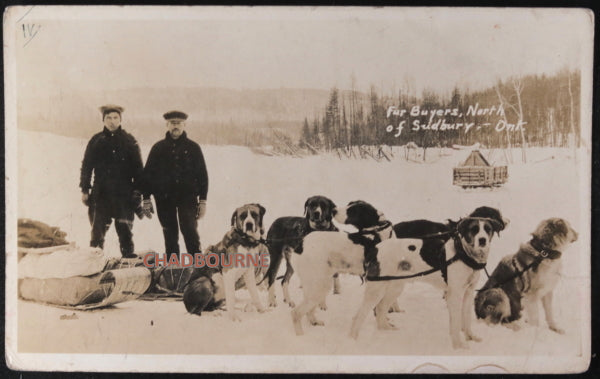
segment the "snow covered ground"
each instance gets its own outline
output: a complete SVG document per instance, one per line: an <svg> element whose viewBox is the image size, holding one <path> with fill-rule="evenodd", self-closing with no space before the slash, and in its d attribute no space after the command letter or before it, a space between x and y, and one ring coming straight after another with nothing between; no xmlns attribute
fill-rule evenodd
<svg viewBox="0 0 600 379"><path fill-rule="evenodd" d="M419 283L408 286L399 301L404 312L390 315L392 322L400 328L396 331L377 331L374 317L368 317L357 342L348 337L352 317L360 302L363 288L358 277L342 276L342 294L328 296L329 309L317 315L326 322L324 327L305 326L306 336L296 337L293 331L289 307L282 302L281 286L277 285L279 306L262 315L255 312L242 313L242 323L231 323L227 317L213 314L200 317L187 314L182 303L133 301L120 304L110 309L76 313L77 319L61 320L59 316L73 312L18 300L18 351L26 352L160 354L386 355L438 356L455 354L491 356L512 355L567 357L585 356L588 330L583 327L587 319L590 245L587 218L589 207L585 207L587 172L581 172L579 162L590 157L584 150L552 149L528 149L527 165L519 162L509 165L509 181L502 188L467 190L452 186L452 168L464 160L470 151L445 150L443 155L429 163L407 162L399 148L392 162L376 162L372 160L339 159L335 156L315 156L303 158L269 157L253 154L247 148L230 146L203 146L210 179L207 212L199 227L203 246L216 243L228 229L232 211L243 203L257 202L266 207L265 224L267 228L276 217L302 214L305 198L318 194L327 196L339 205L358 199L367 200L394 222L420 218L442 221L448 218L457 219L481 205L497 206L512 223L492 244L488 267L490 272L504 255L513 253L540 221L549 217L565 217L580 234L580 239L565 252L562 279L555 293L555 319L567 333L559 335L542 326L538 328L528 327L516 332L503 327L490 327L474 321L474 331L484 339L479 343L470 343L470 350L452 352L448 331L447 310L440 291ZM67 238L81 246L89 244L90 228L78 186L80 164L87 141L38 132L18 131L18 216L36 219L61 228L68 233ZM148 249L163 250L163 238L156 216L151 220L134 220L134 240L137 251ZM110 227L105 246L106 254L120 256L115 229ZM292 296L299 301L302 297L296 275L291 282ZM491 151L490 161L503 165L503 151ZM243 289L236 294L245 302L250 298ZM141 155L146 159L150 146L144 144ZM520 161L520 150L514 149L513 157ZM7 308L7 317L15 317L14 312ZM266 304L267 292L261 292L262 299ZM487 159L490 151L482 150Z"/></svg>

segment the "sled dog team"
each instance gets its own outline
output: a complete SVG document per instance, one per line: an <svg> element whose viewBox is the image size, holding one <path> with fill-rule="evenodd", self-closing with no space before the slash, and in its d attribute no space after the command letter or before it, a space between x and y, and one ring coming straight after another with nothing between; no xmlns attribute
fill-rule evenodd
<svg viewBox="0 0 600 379"><path fill-rule="evenodd" d="M448 310L451 342L454 348L467 348L467 341L481 341L471 330L472 312L489 324L502 323L517 329L522 309L526 310L529 324L537 326L539 322L538 307L541 300L549 329L562 334L554 319L552 309L553 291L560 277L561 256L570 243L576 241L577 235L566 220L555 218L543 220L531 233L532 239L523 243L515 254L504 256L481 290L476 288L481 272L486 266L491 243L510 223L498 209L484 206L476 208L466 217L441 223L424 220L402 222L395 225L369 203L354 200L341 209L325 196L314 196L307 199L304 206L304 217L282 217L274 220L264 239L263 217L266 209L258 204L247 204L235 210L232 216L231 228L217 245L208 247L207 251L217 251L229 254L259 253L268 248L270 263L267 272L255 272L255 267L239 267L198 270L190 281L184 294L184 302L189 312L200 314L216 302L225 300L229 317L233 320L241 320L234 306L236 282L243 277L255 307L261 312L266 309L258 297L257 285L265 281L269 288L269 306L277 306L274 285L281 262L285 260L286 268L282 283L284 300L292 309L293 326L297 335L303 335L303 320L305 316L311 325L325 325L315 316L316 307L326 310L325 302L328 292L341 293L337 274L353 274L365 280L363 298L351 324L350 336L356 339L367 316L374 313L378 329L396 329L387 318L388 312L399 311L397 300L407 282L417 280L427 282L443 291ZM289 294L289 281L294 272L298 274L303 293L302 301L296 306ZM354 232L339 231L332 220L349 229Z"/></svg>

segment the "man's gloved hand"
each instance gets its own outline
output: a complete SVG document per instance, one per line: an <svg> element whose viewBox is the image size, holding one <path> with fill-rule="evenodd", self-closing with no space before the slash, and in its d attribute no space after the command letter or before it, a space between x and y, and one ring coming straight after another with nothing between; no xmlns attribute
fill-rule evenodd
<svg viewBox="0 0 600 379"><path fill-rule="evenodd" d="M154 209L150 198L143 200L143 214L147 217L151 219L154 212Z"/></svg>
<svg viewBox="0 0 600 379"><path fill-rule="evenodd" d="M142 195L139 190L134 190L132 194L132 204L135 213L140 220L145 216L144 210L143 208Z"/></svg>
<svg viewBox="0 0 600 379"><path fill-rule="evenodd" d="M90 196L88 192L83 192L82 195L82 202L85 206L89 206L90 205L89 203L90 199L89 198Z"/></svg>
<svg viewBox="0 0 600 379"><path fill-rule="evenodd" d="M206 212L206 200L199 200L198 204L197 209L196 219L202 219L204 216Z"/></svg>

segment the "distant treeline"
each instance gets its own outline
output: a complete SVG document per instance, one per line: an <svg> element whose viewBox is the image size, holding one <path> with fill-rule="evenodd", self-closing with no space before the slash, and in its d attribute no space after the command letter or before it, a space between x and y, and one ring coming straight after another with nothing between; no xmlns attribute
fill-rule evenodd
<svg viewBox="0 0 600 379"><path fill-rule="evenodd" d="M408 84L393 95L382 95L372 86L369 94L365 96L354 89L342 92L335 88L331 89L328 102L324 106L321 113L304 118L299 144L326 150L359 145L403 145L412 141L421 147L468 145L478 142L488 147L543 146L563 147L580 144L580 72L563 71L552 76L536 75L510 78L486 89L472 92L461 90L457 87L449 94L442 94L428 88L418 97Z"/></svg>

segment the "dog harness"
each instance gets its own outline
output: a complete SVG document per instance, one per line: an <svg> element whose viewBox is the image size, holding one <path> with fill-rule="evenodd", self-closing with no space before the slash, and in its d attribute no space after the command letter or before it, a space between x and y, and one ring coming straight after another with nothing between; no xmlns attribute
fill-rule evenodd
<svg viewBox="0 0 600 379"><path fill-rule="evenodd" d="M247 235L241 231L237 228L234 228L231 234L231 237L229 245L236 243L242 246L252 248L264 243L264 239L256 239Z"/></svg>
<svg viewBox="0 0 600 379"><path fill-rule="evenodd" d="M459 260L460 260L474 270L478 270L485 269L487 262L483 263L479 263L469 256L462 246L457 229L449 232L437 233L420 237L419 239L432 238L438 238L442 236L450 235L453 239L456 253L453 257L446 261L439 267L413 274L408 275L390 276L384 276L372 275L371 273L367 273L366 279L370 281L383 281L407 279L424 276L431 274L438 271L444 270L451 264ZM462 218L459 223L464 220Z"/></svg>
<svg viewBox="0 0 600 379"><path fill-rule="evenodd" d="M522 275L530 269L537 270L537 268L542 261L546 259L555 260L560 258L562 254L559 250L547 249L543 247L543 243L534 237L533 239L529 241L529 245L539 254L534 256L533 257L533 261L520 270L517 270L515 265L513 262L513 267L515 267L516 272L501 282L497 283L492 286L488 288L483 288L477 291L487 290L493 288L498 288L511 281L517 278L521 279L521 283L523 288L523 292L526 292L528 289L524 279Z"/></svg>
<svg viewBox="0 0 600 379"><path fill-rule="evenodd" d="M395 276L371 276L367 275L366 279L369 281L385 281L394 280L407 279L424 276L428 275L435 272L440 271L443 267L434 268L418 273L409 275ZM456 255L445 262L444 264L445 268L459 259L457 255Z"/></svg>
<svg viewBox="0 0 600 379"><path fill-rule="evenodd" d="M364 258L363 267L367 275L373 275L378 276L380 271L379 263L377 259L378 248L375 246L382 241L380 232L392 226L390 221L386 220L380 224L372 227L362 229L357 232L348 234L348 238L355 244L363 246L364 250ZM393 230L390 230L390 239Z"/></svg>

